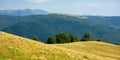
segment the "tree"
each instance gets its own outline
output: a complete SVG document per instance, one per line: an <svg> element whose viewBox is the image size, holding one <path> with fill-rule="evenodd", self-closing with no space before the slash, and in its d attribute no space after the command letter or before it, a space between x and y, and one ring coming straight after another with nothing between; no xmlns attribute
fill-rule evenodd
<svg viewBox="0 0 120 60"><path fill-rule="evenodd" d="M81 39L80 41L86 41L90 40L90 34L86 33L85 33Z"/></svg>
<svg viewBox="0 0 120 60"><path fill-rule="evenodd" d="M56 37L52 36L50 36L47 41L48 44L55 44L56 42Z"/></svg>
<svg viewBox="0 0 120 60"><path fill-rule="evenodd" d="M90 39L90 34L86 33L83 35L83 38Z"/></svg>
<svg viewBox="0 0 120 60"><path fill-rule="evenodd" d="M63 41L61 37L59 36L61 35L57 35L55 36L56 38L56 43L62 43L66 41Z"/></svg>
<svg viewBox="0 0 120 60"><path fill-rule="evenodd" d="M33 36L33 38L32 39L36 41L40 41L38 37L37 36Z"/></svg>
<svg viewBox="0 0 120 60"><path fill-rule="evenodd" d="M78 41L78 38L74 35L70 35L70 42L74 42Z"/></svg>
<svg viewBox="0 0 120 60"><path fill-rule="evenodd" d="M68 32L63 32L59 33L59 36L62 41L62 43L66 43L70 42L70 36L66 33Z"/></svg>
<svg viewBox="0 0 120 60"><path fill-rule="evenodd" d="M56 38L56 42L59 43L66 43L70 42L70 37L66 32L62 32L60 33L55 36Z"/></svg>

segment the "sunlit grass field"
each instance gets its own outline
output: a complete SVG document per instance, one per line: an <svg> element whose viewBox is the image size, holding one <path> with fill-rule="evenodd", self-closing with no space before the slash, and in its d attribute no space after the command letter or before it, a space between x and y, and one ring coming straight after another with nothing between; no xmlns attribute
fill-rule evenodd
<svg viewBox="0 0 120 60"><path fill-rule="evenodd" d="M21 37L6 33L2 32L0 32L0 60L120 60L120 46L111 44L110 43L100 42L93 41L83 42L68 43L64 44L46 44L39 42L35 41L25 38Z"/></svg>

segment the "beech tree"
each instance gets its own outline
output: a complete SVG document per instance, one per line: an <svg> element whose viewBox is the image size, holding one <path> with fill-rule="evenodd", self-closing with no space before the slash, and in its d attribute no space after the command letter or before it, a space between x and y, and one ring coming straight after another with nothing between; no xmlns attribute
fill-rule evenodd
<svg viewBox="0 0 120 60"><path fill-rule="evenodd" d="M52 44L56 43L56 37L52 36L50 36L47 41L48 44Z"/></svg>

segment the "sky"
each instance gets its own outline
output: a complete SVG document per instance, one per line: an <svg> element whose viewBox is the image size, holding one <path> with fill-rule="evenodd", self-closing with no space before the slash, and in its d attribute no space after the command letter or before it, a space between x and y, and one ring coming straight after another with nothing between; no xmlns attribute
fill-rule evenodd
<svg viewBox="0 0 120 60"><path fill-rule="evenodd" d="M120 16L120 0L0 0L0 10L6 10L10 9L14 10L21 9L28 9L26 8L33 9L40 9L53 13L60 13L67 14L82 15L93 15L108 16Z"/></svg>

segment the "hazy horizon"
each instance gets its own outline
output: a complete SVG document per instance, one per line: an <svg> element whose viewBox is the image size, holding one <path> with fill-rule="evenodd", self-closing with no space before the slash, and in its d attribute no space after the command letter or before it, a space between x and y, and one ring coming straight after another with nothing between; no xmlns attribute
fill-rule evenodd
<svg viewBox="0 0 120 60"><path fill-rule="evenodd" d="M57 13L69 14L78 15L91 15L106 16L120 16L120 11L119 13L120 9L120 0L108 0L110 1L106 0L100 0L102 1L94 0L89 1L91 0L76 0L72 1L68 0L8 0L10 1L6 0L1 0L0 5L0 10L13 10L22 9L20 10L27 9L33 9L31 10L36 9L40 9L44 10L48 12Z"/></svg>

